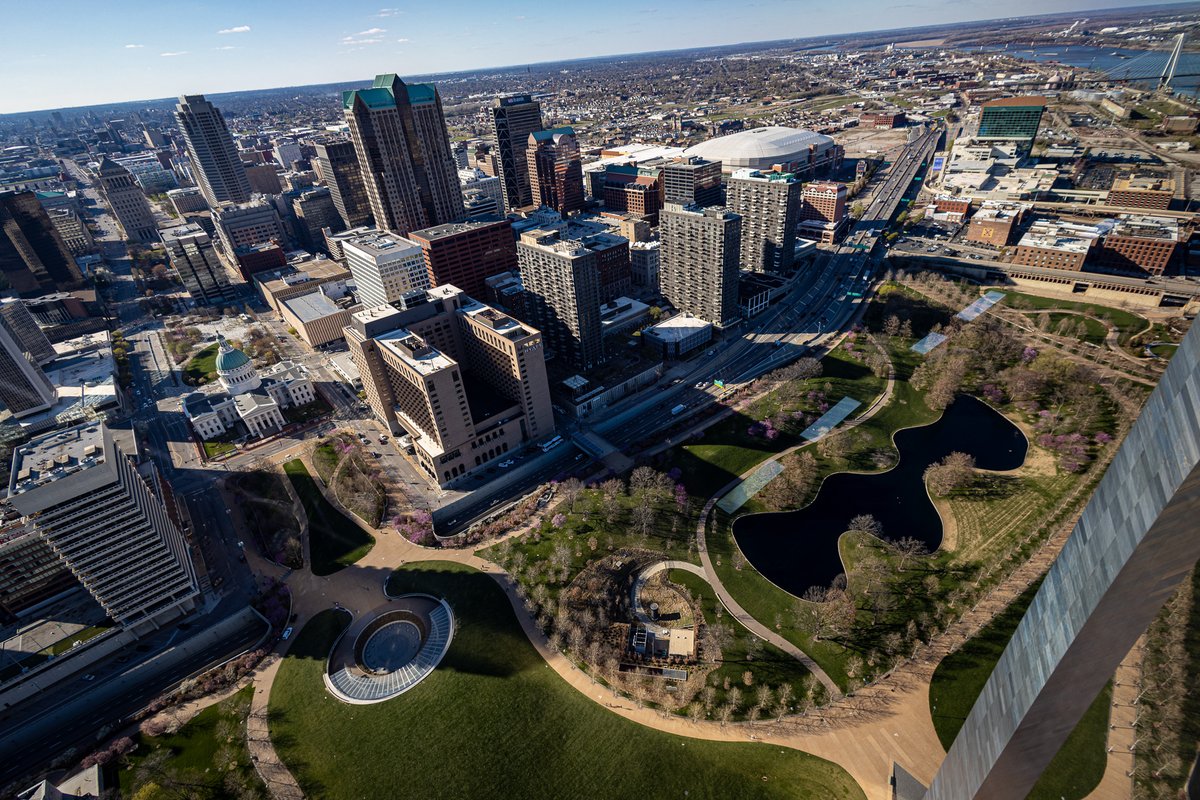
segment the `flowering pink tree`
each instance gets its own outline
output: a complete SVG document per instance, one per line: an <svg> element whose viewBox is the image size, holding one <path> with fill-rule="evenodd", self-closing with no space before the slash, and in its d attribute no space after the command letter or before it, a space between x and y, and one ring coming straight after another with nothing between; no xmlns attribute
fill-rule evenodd
<svg viewBox="0 0 1200 800"><path fill-rule="evenodd" d="M428 510L416 509L405 517L397 516L393 521L393 526L397 532L409 541L421 545L430 544L433 537L432 515Z"/></svg>
<svg viewBox="0 0 1200 800"><path fill-rule="evenodd" d="M561 528L565 525L567 517L561 512L554 515L551 521L552 525L556 528Z"/></svg>

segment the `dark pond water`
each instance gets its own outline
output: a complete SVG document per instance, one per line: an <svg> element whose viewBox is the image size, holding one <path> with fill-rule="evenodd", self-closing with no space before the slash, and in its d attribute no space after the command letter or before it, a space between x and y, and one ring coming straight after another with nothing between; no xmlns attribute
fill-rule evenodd
<svg viewBox="0 0 1200 800"><path fill-rule="evenodd" d="M974 397L960 396L935 424L899 431L894 438L901 457L897 466L888 472L873 474L839 473L826 478L815 500L803 509L786 512L745 515L735 520L732 533L750 564L775 584L798 596L814 585L827 586L842 570L836 542L854 516L869 513L882 524L884 537L894 539L912 537L923 541L932 552L940 546L943 531L940 519L924 488L923 473L928 466L956 450L974 456L977 468L993 470L1013 470L1024 462L1028 443L1020 430L1002 415Z"/></svg>

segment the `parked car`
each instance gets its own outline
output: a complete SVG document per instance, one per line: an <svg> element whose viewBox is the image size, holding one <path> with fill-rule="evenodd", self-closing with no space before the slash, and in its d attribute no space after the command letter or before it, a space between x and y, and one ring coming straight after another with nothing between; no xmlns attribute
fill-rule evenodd
<svg viewBox="0 0 1200 800"><path fill-rule="evenodd" d="M286 640L289 638L293 631L293 627L289 626L290 627L285 628L281 634L281 639Z"/></svg>

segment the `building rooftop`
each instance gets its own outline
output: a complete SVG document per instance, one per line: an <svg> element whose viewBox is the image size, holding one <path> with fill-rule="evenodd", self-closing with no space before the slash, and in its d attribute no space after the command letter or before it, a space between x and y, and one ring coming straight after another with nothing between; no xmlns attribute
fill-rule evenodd
<svg viewBox="0 0 1200 800"><path fill-rule="evenodd" d="M982 108L997 107L1045 107L1048 102L1046 97L1042 96L1022 96L1018 97L999 98L982 103Z"/></svg>
<svg viewBox="0 0 1200 800"><path fill-rule="evenodd" d="M713 327L711 323L701 319L683 314L675 316L644 329L643 334L650 335L663 341L680 341L689 336Z"/></svg>
<svg viewBox="0 0 1200 800"><path fill-rule="evenodd" d="M473 300L468 304L463 306L460 311L472 319L510 340L520 339L533 334L533 329L528 328L514 318L489 306Z"/></svg>
<svg viewBox="0 0 1200 800"><path fill-rule="evenodd" d="M1116 218L1108 235L1144 239L1158 239L1176 242L1180 239L1179 221L1174 218L1126 214L1122 214Z"/></svg>
<svg viewBox="0 0 1200 800"><path fill-rule="evenodd" d="M392 233L378 232L343 241L343 249L353 248L374 259L384 258L389 260L401 258L413 255L420 255L421 249L419 245L404 237Z"/></svg>
<svg viewBox="0 0 1200 800"><path fill-rule="evenodd" d="M424 376L455 366L456 362L443 354L423 339L404 328L400 328L375 337L379 346L400 357L404 362Z"/></svg>
<svg viewBox="0 0 1200 800"><path fill-rule="evenodd" d="M732 173L731 178L741 180L754 180L768 182L793 183L798 181L793 173L785 172L767 171L750 168L744 168L736 170Z"/></svg>
<svg viewBox="0 0 1200 800"><path fill-rule="evenodd" d="M771 126L743 131L714 138L693 146L684 151L684 155L693 155L722 162L724 170L731 171L732 167L742 166L741 162L751 161L763 164L789 162L807 154L811 148L825 150L835 145L830 137L809 130L776 126Z"/></svg>
<svg viewBox="0 0 1200 800"><path fill-rule="evenodd" d="M54 432L34 439L14 451L9 491L9 496L25 492L105 462L105 436L103 426L100 422L94 421Z"/></svg>
<svg viewBox="0 0 1200 800"><path fill-rule="evenodd" d="M343 310L327 296L320 291L316 291L284 300L283 305L287 307L295 317L304 323L312 322L338 313Z"/></svg>
<svg viewBox="0 0 1200 800"><path fill-rule="evenodd" d="M701 206L690 204L684 205L668 203L664 205L664 211L725 220L740 218L736 213L723 206Z"/></svg>
<svg viewBox="0 0 1200 800"><path fill-rule="evenodd" d="M410 232L409 238L425 241L432 241L488 227L507 222L504 218L494 215L485 215L467 220L447 223Z"/></svg>
<svg viewBox="0 0 1200 800"><path fill-rule="evenodd" d="M1111 191L1161 191L1175 193L1175 180L1170 176L1151 174L1127 174L1116 177L1111 187Z"/></svg>
<svg viewBox="0 0 1200 800"><path fill-rule="evenodd" d="M1037 220L1017 243L1021 247L1025 247L1059 251L1079 254L1087 252L1102 232L1095 226L1051 220Z"/></svg>
<svg viewBox="0 0 1200 800"><path fill-rule="evenodd" d="M1000 203L993 201L985 201L977 212L972 217L972 221L991 221L1004 222L1012 220L1027 210L1028 206L1017 204Z"/></svg>

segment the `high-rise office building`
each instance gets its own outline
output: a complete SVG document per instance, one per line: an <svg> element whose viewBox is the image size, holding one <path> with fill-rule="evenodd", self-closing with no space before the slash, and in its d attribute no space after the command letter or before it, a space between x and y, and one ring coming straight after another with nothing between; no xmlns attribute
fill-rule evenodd
<svg viewBox="0 0 1200 800"><path fill-rule="evenodd" d="M720 327L728 326L738 319L738 285L742 218L724 207L681 206L672 204L664 208L661 228L660 263L660 285L663 296L679 310Z"/></svg>
<svg viewBox="0 0 1200 800"><path fill-rule="evenodd" d="M336 208L346 229L368 225L371 221L371 211L354 143L348 140L320 143L316 145L317 159L323 182L329 189Z"/></svg>
<svg viewBox="0 0 1200 800"><path fill-rule="evenodd" d="M1045 97L1037 96L1003 98L986 102L982 104L978 133L979 139L995 139L1021 142L1030 148L1038 132L1041 118L1047 102Z"/></svg>
<svg viewBox="0 0 1200 800"><path fill-rule="evenodd" d="M77 587L78 583L62 561L43 538L34 531L27 521L19 519L0 526L0 622L7 623L16 619L19 614L52 599L63 592Z"/></svg>
<svg viewBox="0 0 1200 800"><path fill-rule="evenodd" d="M154 495L129 459L118 448L104 423L92 421L31 440L14 452L9 490L9 502L29 519L34 530L45 539L113 621L136 633L145 633L194 608L199 594L196 572L185 539L169 517L161 499Z"/></svg>
<svg viewBox="0 0 1200 800"><path fill-rule="evenodd" d="M180 96L174 115L183 137L191 163L193 176L210 207L216 208L220 203L243 202L250 198L251 186L231 135L221 112L201 95Z"/></svg>
<svg viewBox="0 0 1200 800"><path fill-rule="evenodd" d="M799 234L805 238L818 240L824 243L834 243L839 239L849 220L846 203L847 190L845 184L829 181L813 181L804 185L801 204Z"/></svg>
<svg viewBox="0 0 1200 800"><path fill-rule="evenodd" d="M52 223L62 238L70 254L75 257L94 254L97 250L94 239L85 221L75 208L67 206L46 209Z"/></svg>
<svg viewBox="0 0 1200 800"><path fill-rule="evenodd" d="M343 109L356 150L376 226L402 236L412 231L461 219L464 213L456 166L451 153L441 102L436 87L431 84L407 85L395 74L377 75L372 88L343 92Z"/></svg>
<svg viewBox="0 0 1200 800"><path fill-rule="evenodd" d="M430 287L430 281L421 247L409 239L394 234L373 231L369 234L343 241L341 247L347 266L355 280L359 300L367 308L404 301Z"/></svg>
<svg viewBox="0 0 1200 800"><path fill-rule="evenodd" d="M293 169L296 162L303 159L303 152L301 147L292 138L282 138L275 140L273 150L274 159L284 170L289 170Z"/></svg>
<svg viewBox="0 0 1200 800"><path fill-rule="evenodd" d="M504 457L527 443L553 435L554 426L541 332L471 298L452 285L432 288L405 310L383 305L353 314L345 332L351 355L362 377L364 391L375 414L395 434L405 432L412 437L416 462L437 485L445 486Z"/></svg>
<svg viewBox="0 0 1200 800"><path fill-rule="evenodd" d="M658 167L641 167L631 164L607 165L599 182L606 211L631 214L645 219L653 225L658 224L659 212L662 207L662 169Z"/></svg>
<svg viewBox="0 0 1200 800"><path fill-rule="evenodd" d="M689 156L667 164L663 167L664 195L664 202L685 205L713 206L721 204L721 187L722 165L720 161L709 160L696 156Z"/></svg>
<svg viewBox="0 0 1200 800"><path fill-rule="evenodd" d="M56 399L56 393L53 386L40 368L24 350L18 340L9 334L6 326L0 326L0 400L17 419L44 411L52 407Z"/></svg>
<svg viewBox="0 0 1200 800"><path fill-rule="evenodd" d="M97 172L99 188L129 241L140 244L150 243L159 241L157 224L145 195L128 170L107 157L102 157Z"/></svg>
<svg viewBox="0 0 1200 800"><path fill-rule="evenodd" d="M492 131L498 153L496 164L503 191L504 212L508 212L534 204L527 161L528 142L530 134L543 130L540 104L527 94L519 94L495 99L491 109Z"/></svg>
<svg viewBox="0 0 1200 800"><path fill-rule="evenodd" d="M485 278L517 269L517 257L511 222L507 219L491 216L447 224L412 232L408 238L421 248L431 286L454 285L473 297L482 297L485 293Z"/></svg>
<svg viewBox="0 0 1200 800"><path fill-rule="evenodd" d="M263 196L256 196L250 201L238 204L227 204L213 210L212 217L216 232L225 257L231 265L236 264L239 251L272 242L282 245L286 240L281 219L275 204Z"/></svg>
<svg viewBox="0 0 1200 800"><path fill-rule="evenodd" d="M740 265L742 269L754 272L788 272L794 261L796 228L800 218L802 183L791 174L744 169L734 172L727 185L727 208L742 217Z"/></svg>
<svg viewBox="0 0 1200 800"><path fill-rule="evenodd" d="M529 137L526 157L529 173L531 195L535 204L548 206L563 215L583 209L584 193L581 154L573 128L563 127L531 133Z"/></svg>
<svg viewBox="0 0 1200 800"><path fill-rule="evenodd" d="M35 364L43 365L56 358L56 353L51 343L33 318L24 302L14 298L0 299L0 325L17 343L21 350L29 355Z"/></svg>
<svg viewBox="0 0 1200 800"><path fill-rule="evenodd" d="M162 232L162 237L171 265L178 275L189 295L198 303L204 305L221 305L231 299L232 293L229 276L209 236L199 225L190 224Z"/></svg>
<svg viewBox="0 0 1200 800"><path fill-rule="evenodd" d="M563 239L559 230L536 229L522 234L517 246L521 277L525 290L525 303L532 321L541 329L550 356L571 370L588 370L605 362L600 310L603 301L601 255L606 249L623 248L628 266L627 241L620 237L602 234L581 239Z"/></svg>
<svg viewBox="0 0 1200 800"><path fill-rule="evenodd" d="M292 206L299 230L300 236L306 248L310 250L324 249L325 243L322 231L327 228L336 233L344 230L344 224L332 196L332 191L326 187L318 187L304 191L292 201Z"/></svg>
<svg viewBox="0 0 1200 800"><path fill-rule="evenodd" d="M12 289L22 295L39 295L77 287L83 280L83 276L67 245L33 192L0 192L0 269Z"/></svg>

